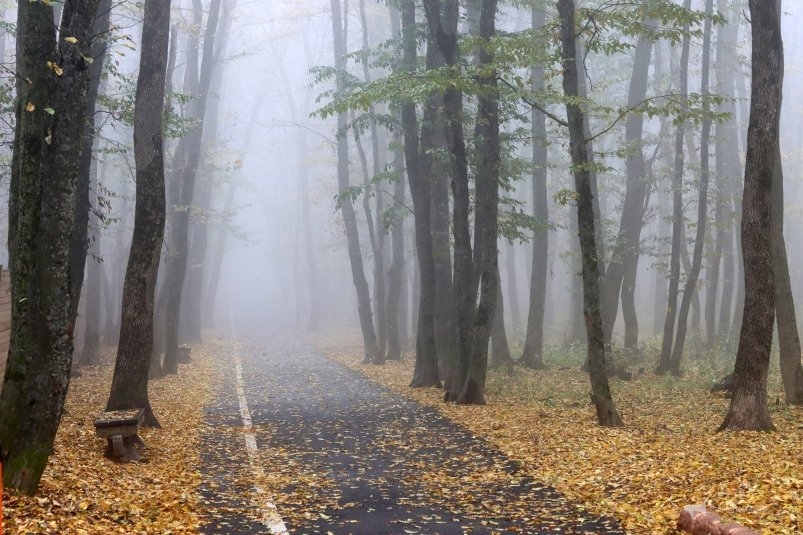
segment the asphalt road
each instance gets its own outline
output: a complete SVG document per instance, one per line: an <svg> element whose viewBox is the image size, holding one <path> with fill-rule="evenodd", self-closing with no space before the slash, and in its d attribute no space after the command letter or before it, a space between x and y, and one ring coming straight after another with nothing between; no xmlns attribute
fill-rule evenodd
<svg viewBox="0 0 803 535"><path fill-rule="evenodd" d="M221 355L226 360L221 396L205 410L207 423L203 438L203 494L209 513L203 533L271 533L264 521L267 495L254 490L254 484L263 489L281 487L271 498L289 533L318 534L480 534L503 533L551 534L624 534L613 520L589 515L555 491L519 472L517 464L465 429L442 417L438 412L378 386L352 371L331 361L303 341L292 336L262 335L240 340L235 355ZM237 393L236 360L241 362L242 390L253 427L243 429L244 419ZM247 436L252 435L256 448L249 463Z"/></svg>

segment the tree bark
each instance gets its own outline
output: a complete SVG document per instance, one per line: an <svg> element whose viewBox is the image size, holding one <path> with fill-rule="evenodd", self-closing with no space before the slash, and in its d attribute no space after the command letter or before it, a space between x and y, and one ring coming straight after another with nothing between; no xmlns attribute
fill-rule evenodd
<svg viewBox="0 0 803 535"><path fill-rule="evenodd" d="M657 369L658 374L668 373L671 367L672 346L674 339L680 276L680 259L682 243L683 225L683 205L682 192L684 169L684 151L685 123L681 121L677 123L675 139L674 164L672 179L672 237L671 246L669 284L661 352ZM690 42L690 38L688 34L689 25L684 25L684 35L681 46L679 91L681 99L688 95L688 69ZM683 6L685 10L689 10L691 6L691 0L685 0Z"/></svg>
<svg viewBox="0 0 803 535"><path fill-rule="evenodd" d="M704 118L703 117L700 151L700 181L698 185L698 209L696 235L691 267L686 276L686 281L679 311L677 331L671 358L670 368L673 375L680 376L681 372L680 367L685 342L688 314L692 299L697 292L697 284L702 262L708 206L708 187L710 170L709 161L709 154L710 134L712 122L708 114L710 110L709 95L711 26L711 18L713 14L713 0L706 0L706 18L704 24L701 89Z"/></svg>
<svg viewBox="0 0 803 535"><path fill-rule="evenodd" d="M784 235L784 207L783 174L780 149L778 144L775 168L772 180L770 207L771 221L770 239L772 250L772 263L775 287L775 304L780 356L780 368L786 403L797 405L803 404L803 366L801 366L801 344L797 327L795 307L790 278Z"/></svg>
<svg viewBox="0 0 803 535"><path fill-rule="evenodd" d="M90 53L93 61L89 66L89 83L86 102L87 107L79 169L75 206L75 224L71 244L71 283L73 288L71 296L71 315L73 323L77 320L79 302L83 285L89 240L88 228L90 212L92 208L90 200L90 182L95 136L95 112L107 47L107 36L113 0L100 0L97 4L97 10L93 25Z"/></svg>
<svg viewBox="0 0 803 535"><path fill-rule="evenodd" d="M470 205L468 167L464 138L462 92L452 85L443 92L443 116L446 123L445 132L447 147L450 154L453 200L454 273L453 278L453 290L455 302L457 334L456 362L448 367L446 383L448 401L457 401L468 373L471 350L473 316L475 311L476 292L471 290L477 286L473 283L474 271L469 221ZM428 30L428 44L436 49L443 65L454 66L458 63L459 51L457 31L458 19L458 2L454 0L443 2L425 0L424 5Z"/></svg>
<svg viewBox="0 0 803 535"><path fill-rule="evenodd" d="M568 99L566 105L570 139L570 148L577 199L577 212L582 261L584 312L587 333L588 357L592 391L591 398L596 408L598 423L603 426L623 426L622 421L615 407L611 394L606 372L604 336L600 303L600 277L597 255L591 182L588 170L588 147L583 126L583 112L577 103L578 91L578 79L573 0L558 0L557 5L561 23L560 34L564 93Z"/></svg>
<svg viewBox="0 0 803 535"><path fill-rule="evenodd" d="M414 222L416 253L419 268L417 272L420 290L413 294L418 296L418 311L416 335L416 357L414 374L410 386L415 387L440 386L435 334L435 269L431 228L431 209L430 202L431 190L429 173L422 164L415 104L405 100L401 104L402 125L404 136L405 161L415 217ZM402 0L401 9L401 19L403 42L403 69L414 73L417 60L417 44L415 22L415 0Z"/></svg>
<svg viewBox="0 0 803 535"><path fill-rule="evenodd" d="M497 247L499 190L501 156L499 126L499 112L497 72L493 66L495 55L490 43L495 34L497 0L482 0L480 11L478 61L482 73L476 80L481 89L477 101L477 116L475 125L474 142L477 157L475 172L475 209L473 266L475 271L471 279L472 318L470 348L465 376L456 402L460 404L485 404L485 387L488 359L488 346L498 301L499 283L498 251ZM452 143L457 141L457 127L452 124ZM475 310L473 305L477 291L479 283L479 299Z"/></svg>
<svg viewBox="0 0 803 535"><path fill-rule="evenodd" d="M197 175L200 162L207 103L216 61L215 50L215 43L220 13L221 0L211 0L209 13L204 34L203 49L200 71L196 84L194 80L192 85L198 90L190 107L190 116L194 121L194 125L183 141L186 143L186 162L180 173L178 197L171 199L171 214L174 224L170 227L172 247L167 258L165 280L167 295L165 323L165 340L164 373L175 374L178 370L179 327L182 295L187 270L189 243L189 224Z"/></svg>
<svg viewBox="0 0 803 535"><path fill-rule="evenodd" d="M625 317L625 330L626 346L633 347L633 339L638 339L638 323L633 310L632 302L634 298L635 280L638 265L640 237L643 225L645 201L649 186L646 179L645 164L642 148L643 126L644 118L642 113L629 113L625 123L625 142L629 151L625 161L626 173L626 186L618 235L611 254L611 258L605 270L602 308L604 316L605 340L607 347L611 344L613 329L618 311L620 294L631 306ZM639 36L636 46L628 94L628 107L636 106L645 99L647 93L649 68L654 38L648 32L656 24L652 21L646 20L641 23L646 29ZM622 284L626 274L629 278L629 284Z"/></svg>
<svg viewBox="0 0 803 535"><path fill-rule="evenodd" d="M734 387L729 410L719 430L774 430L767 405L767 379L772 341L775 306L775 281L773 274L771 235L771 195L773 176L777 168L780 118L784 66L780 1L761 2L749 0L752 31L752 80L741 229L745 276L745 306L734 372Z"/></svg>
<svg viewBox="0 0 803 535"><path fill-rule="evenodd" d="M57 38L53 6L38 2L19 2L17 9L17 67L16 126L9 198L9 233L8 240L11 277L12 311L10 345L0 403L0 450L3 456L3 482L8 487L30 495L36 490L52 449L67 391L73 351L73 316L69 305L72 293L70 244L75 222L75 198L86 113L89 67L85 59L89 55L92 25L98 2L66 0L61 34L76 37L75 42Z"/></svg>
<svg viewBox="0 0 803 535"><path fill-rule="evenodd" d="M346 193L349 187L349 158L347 137L341 134L346 130L346 115L342 111L337 118L338 135L337 142L337 171L340 196L340 208L344 223L352 275L357 297L359 318L363 336L365 355L365 360L373 361L377 358L379 351L376 333L374 328L369 289L365 274L359 240L359 233L353 205L351 197ZM339 73L337 79L337 91L345 91L345 81L344 77L346 48L344 40L340 0L331 0L333 32L333 47L335 66Z"/></svg>
<svg viewBox="0 0 803 535"><path fill-rule="evenodd" d="M504 316L504 300L501 288L499 273L497 273L497 284L499 289L497 305L493 321L493 325L491 335L491 352L490 367L496 369L505 366L508 370L512 370L515 363L511 354L506 331Z"/></svg>
<svg viewBox="0 0 803 535"><path fill-rule="evenodd" d="M164 233L165 215L164 145L162 132L170 17L170 0L146 0L144 15L140 67L135 100L134 143L136 170L136 199L134 229L128 264L124 281L120 338L110 394L106 406L107 410L144 408L146 413L145 425L160 427L148 400L148 375L153 345L153 328L154 294Z"/></svg>
<svg viewBox="0 0 803 535"><path fill-rule="evenodd" d="M547 145L546 118L543 113L533 108L531 112L531 118L533 139L532 144L532 193L533 215L538 226L533 234L528 318L525 340L520 361L529 368L538 369L545 368L543 357L545 304L547 277L549 238L549 230L548 226L549 212L547 194ZM535 92L544 88L544 67L539 65L533 68L532 79L532 87ZM531 13L532 29L540 28L545 25L545 13L543 8L533 7Z"/></svg>

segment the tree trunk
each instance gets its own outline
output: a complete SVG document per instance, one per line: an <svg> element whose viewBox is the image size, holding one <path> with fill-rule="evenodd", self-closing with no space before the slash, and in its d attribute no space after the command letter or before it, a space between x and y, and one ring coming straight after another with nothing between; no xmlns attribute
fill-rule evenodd
<svg viewBox="0 0 803 535"><path fill-rule="evenodd" d="M515 337L518 337L522 330L521 306L519 302L519 291L517 281L516 254L516 248L513 242L508 241L506 244L506 277L507 289L509 300L510 317L512 326L511 329Z"/></svg>
<svg viewBox="0 0 803 535"><path fill-rule="evenodd" d="M780 370L787 404L803 405L803 366L801 366L801 345L797 325L794 300L791 286L784 234L784 207L783 174L780 149L778 144L775 169L773 176L770 204L771 228L772 263L775 287L775 304L780 356Z"/></svg>
<svg viewBox="0 0 803 535"><path fill-rule="evenodd" d="M93 61L89 66L89 83L86 102L86 118L83 135L83 142L76 193L75 210L75 224L71 241L71 271L70 275L72 287L71 302L71 311L72 323L76 321L83 282L89 244L88 226L91 208L90 195L90 182L95 136L95 112L107 47L107 36L113 0L100 0L97 4L97 12L94 19L90 52Z"/></svg>
<svg viewBox="0 0 803 535"><path fill-rule="evenodd" d="M203 40L203 55L197 83L193 80L192 86L198 89L192 102L190 116L194 121L194 125L183 140L186 144L186 162L181 172L179 186L179 197L171 199L171 213L173 220L171 231L173 247L167 258L165 281L167 292L167 301L165 323L165 341L164 372L174 375L178 370L179 327L182 295L188 262L190 213L192 208L195 186L200 162L207 103L216 61L215 50L215 42L220 12L221 0L211 0L210 9Z"/></svg>
<svg viewBox="0 0 803 535"><path fill-rule="evenodd" d="M701 267L707 215L709 171L709 151L711 124L711 119L707 115L710 110L709 95L711 25L710 17L713 13L713 0L706 0L706 9L707 17L704 24L703 46L701 67L702 71L701 89L703 112L707 116L703 117L700 151L700 181L698 185L698 209L696 235L691 267L686 276L686 281L678 315L678 326L670 363L670 368L673 375L680 376L680 366L684 348L686 334L688 314L692 299L696 295L698 278Z"/></svg>
<svg viewBox="0 0 803 535"><path fill-rule="evenodd" d="M767 405L767 379L772 341L775 306L775 284L772 255L771 191L779 154L779 128L784 67L780 1L761 2L750 0L750 16L752 23L752 80L742 217L742 240L745 276L745 299L744 314L734 372L734 386L729 410L719 430L774 430Z"/></svg>
<svg viewBox="0 0 803 535"><path fill-rule="evenodd" d="M512 370L515 362L512 358L507 338L504 316L504 301L503 294L499 280L499 273L497 273L497 284L499 288L497 305L493 321L493 325L491 335L491 352L490 367L496 369L505 366L508 370Z"/></svg>
<svg viewBox="0 0 803 535"><path fill-rule="evenodd" d="M100 222L97 211L99 208L96 202L92 202L91 195L97 196L99 168L103 163L98 159L90 168L90 205L88 223L88 233L89 247L86 259L86 283L84 287L85 311L85 326L81 353L75 357L76 366L92 366L100 364L101 310L101 264L102 260L101 249L101 235Z"/></svg>
<svg viewBox="0 0 803 535"><path fill-rule="evenodd" d="M717 8L720 13L727 14L729 23L718 29L716 73L717 81L717 93L725 98L719 106L721 112L729 113L732 117L727 123L717 122L715 127L716 149L716 163L718 178L722 188L722 219L717 221L717 241L721 243L722 250L721 299L719 307L717 332L715 342L723 346L727 343L731 327L735 272L734 263L733 245L737 219L734 215L735 210L733 204L738 191L738 186L742 173L739 155L738 124L736 118L736 107L733 100L735 96L734 77L733 71L738 65L734 54L737 46L741 13L733 8L728 12L726 0L718 0Z"/></svg>
<svg viewBox="0 0 803 535"><path fill-rule="evenodd" d="M86 61L98 0L81 2L68 0L64 4L65 22L60 29L63 35L74 36L77 41L57 40L53 7L43 3L19 2L17 10L17 74L16 126L9 198L9 231L8 242L11 277L12 311L10 345L0 403L0 442L3 452L3 482L8 487L30 495L35 491L52 450L68 387L73 348L73 324L69 297L72 293L70 255L71 237L74 229L75 199L85 120L89 70ZM50 60L62 69L59 74L45 67Z"/></svg>
<svg viewBox="0 0 803 535"><path fill-rule="evenodd" d="M528 319L524 346L520 360L525 366L535 369L545 369L543 357L545 303L547 276L549 240L549 230L548 226L549 212L547 194L547 147L546 118L543 113L533 108L531 118L533 139L532 144L532 191L533 215L538 225L533 235ZM532 75L532 85L534 92L544 88L544 66L535 66ZM541 28L545 25L545 13L543 8L533 7L531 13L532 29Z"/></svg>
<svg viewBox="0 0 803 535"><path fill-rule="evenodd" d="M662 374L669 372L671 366L672 346L674 339L680 276L680 262L681 248L686 246L682 243L683 227L683 192L685 123L681 121L677 123L675 139L674 164L672 179L672 237L671 246L669 284L661 352L657 369L657 373ZM684 27L684 36L682 40L680 61L679 88L680 98L685 98L688 94L688 71L690 40L688 33L689 26L687 23ZM683 8L688 11L691 6L691 0L684 0Z"/></svg>
<svg viewBox="0 0 803 535"><path fill-rule="evenodd" d="M494 54L490 44L495 34L497 0L481 0L479 31L478 62L483 71L477 80L480 89L477 101L477 117L475 125L474 144L476 148L474 246L473 263L474 273L471 279L472 318L470 348L466 370L456 402L460 404L485 404L485 387L488 359L488 346L498 301L499 284L498 251L497 247L499 187L501 156L499 125L499 113L497 71L493 68ZM452 143L457 141L457 127L452 124ZM479 300L475 310L473 304L477 291L479 283ZM461 117L452 115L452 121Z"/></svg>
<svg viewBox="0 0 803 535"><path fill-rule="evenodd" d="M135 100L134 143L136 170L136 200L134 230L128 264L124 282L120 339L110 395L106 406L107 410L144 408L146 412L146 425L160 427L148 400L148 375L153 344L153 303L165 222L164 150L162 133L170 17L170 0L147 0L145 6L140 67Z"/></svg>
<svg viewBox="0 0 803 535"><path fill-rule="evenodd" d="M182 305L179 326L179 336L192 343L201 343L203 322L204 282L207 271L207 257L209 230L209 213L211 209L213 190L213 172L203 166L198 178L193 204L197 215L190 218L191 227L189 253L185 282L182 291ZM214 51L216 65L210 87L211 100L205 113L206 121L203 136L202 149L203 153L201 161L207 161L209 153L214 151L219 141L218 127L221 119L220 108L222 86L226 64L224 55L227 50L232 18L231 13L236 9L238 0L224 0L220 16L219 29L220 40Z"/></svg>
<svg viewBox="0 0 803 535"><path fill-rule="evenodd" d="M359 317L364 341L365 360L372 362L377 358L379 351L371 306L368 284L365 275L355 212L351 198L347 193L349 186L349 170L348 139L340 134L337 139L337 171L340 196L340 208L343 219L353 280L357 296ZM333 31L333 46L335 66L339 73L337 79L337 91L345 91L345 81L344 76L346 51L342 26L340 0L331 0ZM337 123L338 132L344 132L346 128L346 115L342 112L338 114Z"/></svg>
<svg viewBox="0 0 803 535"><path fill-rule="evenodd" d="M421 151L419 147L418 128L415 106L412 102L402 101L401 106L402 125L404 136L404 153L413 206L415 213L414 221L416 250L419 268L417 272L420 290L413 294L418 296L418 311L416 335L416 357L414 374L410 386L415 387L440 386L435 335L435 269L431 225L431 208L430 204L431 190L429 170L422 165ZM403 70L414 72L417 59L417 41L415 23L415 0L402 0L401 9L401 19L403 42Z"/></svg>
<svg viewBox="0 0 803 535"><path fill-rule="evenodd" d="M591 183L588 171L588 147L583 126L583 112L577 103L578 91L578 72L575 40L574 9L574 0L558 0L557 4L561 23L561 55L563 70L563 87L567 100L566 106L570 140L570 149L577 196L577 206L579 237L581 247L584 311L587 334L588 356L592 391L590 396L596 408L598 423L603 426L619 426L624 425L614 405L606 373L604 336L600 303L600 274L598 265Z"/></svg>
<svg viewBox="0 0 803 535"><path fill-rule="evenodd" d="M387 333L388 348L387 358L393 360L400 360L401 354L400 323L402 319L402 313L401 300L407 298L402 294L403 286L402 282L404 275L404 220L403 216L405 193L405 181L401 133L396 130L393 134L393 143L394 147L392 168L395 174L393 212L393 222L391 230L392 258L389 270L387 305L388 326Z"/></svg>
<svg viewBox="0 0 803 535"><path fill-rule="evenodd" d="M626 187L618 233L605 274L602 305L606 345L610 346L618 310L620 293L627 297L629 307L625 321L625 338L631 342L638 337L637 332L638 326L632 305L638 261L640 236L643 225L645 200L648 190L642 144L644 118L642 113L629 113L625 125L625 142L629 151L625 161L626 171ZM645 99L648 86L648 75L654 37L649 33L655 25L654 21L646 20L641 23L645 29L640 35L636 45L628 95L627 105L631 108L636 106ZM630 284L622 284L626 273L630 277Z"/></svg>

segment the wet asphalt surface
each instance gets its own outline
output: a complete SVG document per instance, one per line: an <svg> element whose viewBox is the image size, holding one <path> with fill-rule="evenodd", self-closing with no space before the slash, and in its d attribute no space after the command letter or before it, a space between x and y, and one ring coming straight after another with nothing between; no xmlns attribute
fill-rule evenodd
<svg viewBox="0 0 803 535"><path fill-rule="evenodd" d="M465 429L442 417L438 412L378 386L353 371L331 361L303 341L291 336L262 335L238 341L245 393L251 414L261 465L268 479L279 483L280 491L272 490L274 500L290 534L482 534L505 533L550 534L625 534L612 519L594 517L563 498L559 493L519 472L517 464ZM202 497L208 512L202 533L270 533L256 518L252 472L249 468L236 389L233 357L223 355L225 375L219 399L206 408L206 423L202 438Z"/></svg>

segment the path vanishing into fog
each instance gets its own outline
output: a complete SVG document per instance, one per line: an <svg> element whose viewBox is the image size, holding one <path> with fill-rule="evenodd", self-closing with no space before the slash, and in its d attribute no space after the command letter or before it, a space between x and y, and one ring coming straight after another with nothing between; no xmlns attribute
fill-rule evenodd
<svg viewBox="0 0 803 535"><path fill-rule="evenodd" d="M610 519L593 518L565 500L560 494L520 473L515 462L428 407L380 387L356 373L332 361L298 338L288 335L258 335L236 340L232 355L223 355L221 396L207 407L202 452L203 473L202 494L209 512L204 533L405 534L516 533L623 534ZM267 493L278 484L281 490Z"/></svg>

